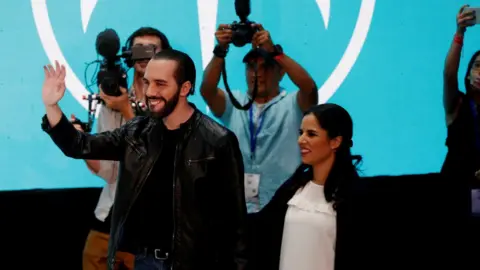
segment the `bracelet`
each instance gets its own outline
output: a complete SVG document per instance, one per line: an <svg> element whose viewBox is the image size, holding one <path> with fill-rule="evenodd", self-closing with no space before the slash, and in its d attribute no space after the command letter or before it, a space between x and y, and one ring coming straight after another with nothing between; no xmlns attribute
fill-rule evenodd
<svg viewBox="0 0 480 270"><path fill-rule="evenodd" d="M459 45L463 46L463 43L464 37L457 34L454 37L454 43L455 43Z"/></svg>
<svg viewBox="0 0 480 270"><path fill-rule="evenodd" d="M273 57L275 61L278 61L282 59L284 55L282 52L281 54L279 54Z"/></svg>

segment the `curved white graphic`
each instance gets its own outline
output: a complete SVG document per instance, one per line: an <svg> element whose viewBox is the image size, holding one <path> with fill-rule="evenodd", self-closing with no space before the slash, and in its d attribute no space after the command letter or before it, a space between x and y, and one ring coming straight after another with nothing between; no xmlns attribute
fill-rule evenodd
<svg viewBox="0 0 480 270"><path fill-rule="evenodd" d="M351 38L344 54L332 73L319 90L319 104L324 103L333 95L346 78L357 59L363 46L367 36L373 15L375 4L375 0L362 0L358 18ZM318 4L321 0L317 0Z"/></svg>
<svg viewBox="0 0 480 270"><path fill-rule="evenodd" d="M375 4L375 0L362 0L358 18L351 38L347 47L341 59L329 77L319 89L319 103L324 103L333 95L346 78L353 66L365 42L373 15ZM46 0L31 0L32 10L37 30L42 44L49 60L52 63L57 60L64 64L67 70L66 83L68 89L79 103L85 108L87 108L87 102L82 99L82 96L88 94L88 92L73 71L64 57L57 41L50 21L46 4ZM218 6L218 0L197 0L202 58L202 65L204 69L213 55L214 41L214 36ZM98 0L81 0L80 5L81 11L82 29L85 33L90 19ZM327 28L330 20L330 0L315 0L318 6L324 21L324 27Z"/></svg>
<svg viewBox="0 0 480 270"><path fill-rule="evenodd" d="M324 22L325 30L326 28L327 30L330 17L330 0L316 0L316 2L320 10Z"/></svg>
<svg viewBox="0 0 480 270"><path fill-rule="evenodd" d="M40 39L49 60L53 65L55 60L57 60L66 67L66 79L65 79L67 88L78 102L86 109L88 109L88 102L82 99L82 96L89 93L70 67L63 54L55 37L49 17L46 4L46 0L32 0L31 2L34 19Z"/></svg>
<svg viewBox="0 0 480 270"><path fill-rule="evenodd" d="M83 32L86 33L87 27L94 9L96 7L98 0L81 0L80 5L81 17Z"/></svg>

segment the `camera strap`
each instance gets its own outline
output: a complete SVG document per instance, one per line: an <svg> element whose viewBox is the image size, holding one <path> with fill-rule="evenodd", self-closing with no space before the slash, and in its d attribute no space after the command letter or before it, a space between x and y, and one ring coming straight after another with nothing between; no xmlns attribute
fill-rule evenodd
<svg viewBox="0 0 480 270"><path fill-rule="evenodd" d="M255 63L254 67L255 77L254 83L254 87L251 98L249 98L249 100L245 105L241 105L232 93L227 81L227 75L225 65L225 60L222 65L222 76L226 91L234 107L240 110L248 110L252 105L257 95L258 91L257 80L258 65Z"/></svg>

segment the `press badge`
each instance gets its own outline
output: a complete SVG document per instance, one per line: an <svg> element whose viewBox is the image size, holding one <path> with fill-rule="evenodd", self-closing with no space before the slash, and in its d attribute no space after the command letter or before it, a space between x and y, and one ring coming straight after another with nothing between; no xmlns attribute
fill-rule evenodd
<svg viewBox="0 0 480 270"><path fill-rule="evenodd" d="M258 197L258 192L260 179L260 175L258 174L250 174L246 173L245 176L244 180L245 192L245 197L247 202L252 201L256 198Z"/></svg>

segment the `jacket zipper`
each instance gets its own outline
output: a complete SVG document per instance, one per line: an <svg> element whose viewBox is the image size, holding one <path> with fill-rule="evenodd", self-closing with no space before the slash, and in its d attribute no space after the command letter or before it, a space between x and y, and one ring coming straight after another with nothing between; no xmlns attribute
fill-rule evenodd
<svg viewBox="0 0 480 270"><path fill-rule="evenodd" d="M189 159L187 162L188 166L189 166L193 163L201 162L202 161L206 161L213 160L216 158L213 156L209 156L209 157L198 159Z"/></svg>
<svg viewBox="0 0 480 270"><path fill-rule="evenodd" d="M177 142L175 149L174 159L173 170L173 176L172 193L173 191L172 198L172 215L173 227L172 238L171 249L170 254L173 256L175 244L176 222L175 221L176 212L175 209L175 200L176 180L176 168L177 160L178 148L178 144ZM173 258L171 261L171 265L170 269L173 270L174 264Z"/></svg>
<svg viewBox="0 0 480 270"><path fill-rule="evenodd" d="M163 147L163 145L162 145L150 167L147 174L146 175L142 180L141 186L138 188L138 192L135 193L130 203L124 218L121 224L117 229L115 236L116 243L115 244L115 252L117 251L119 243L119 238L120 228L124 228L123 227L127 219L132 207L145 183L151 172L160 154ZM112 260L113 265L111 266L114 267L115 260L115 256ZM128 142L128 138L126 141Z"/></svg>

